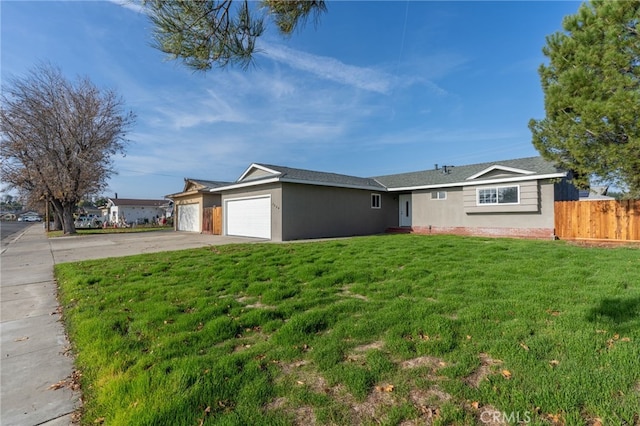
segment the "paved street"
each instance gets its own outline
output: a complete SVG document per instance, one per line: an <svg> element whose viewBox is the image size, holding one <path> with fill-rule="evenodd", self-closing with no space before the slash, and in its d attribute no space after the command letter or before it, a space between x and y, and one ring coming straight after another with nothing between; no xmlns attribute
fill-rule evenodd
<svg viewBox="0 0 640 426"><path fill-rule="evenodd" d="M13 221L0 221L0 234L1 246L3 250L6 244L10 241L11 237L15 237L25 229L32 224L23 222Z"/></svg>

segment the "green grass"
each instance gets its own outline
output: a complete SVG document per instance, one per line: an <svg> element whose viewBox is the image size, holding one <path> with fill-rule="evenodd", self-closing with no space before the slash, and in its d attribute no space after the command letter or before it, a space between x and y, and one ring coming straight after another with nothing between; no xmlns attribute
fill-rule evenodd
<svg viewBox="0 0 640 426"><path fill-rule="evenodd" d="M598 420L605 424L638 424L640 408L640 250L631 248L582 248L559 242L429 236L393 235L308 243L234 245L58 265L56 271L67 329L76 352L84 398L82 422L89 425L102 418L107 425L215 425L356 424L397 424L407 421L441 424L482 424L484 410L496 409L508 420L527 419L533 424L590 424Z"/></svg>
<svg viewBox="0 0 640 426"><path fill-rule="evenodd" d="M111 228L89 229L82 229L78 228L76 229L77 235L111 234L120 233L135 233L156 231L165 230L172 230L173 228L169 226L138 225L138 226L127 228ZM66 236L63 231L51 231L47 233L47 236L51 238Z"/></svg>

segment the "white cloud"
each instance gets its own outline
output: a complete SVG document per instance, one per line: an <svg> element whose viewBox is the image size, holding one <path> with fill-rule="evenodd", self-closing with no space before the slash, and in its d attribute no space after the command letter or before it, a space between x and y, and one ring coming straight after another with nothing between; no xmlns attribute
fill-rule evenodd
<svg viewBox="0 0 640 426"><path fill-rule="evenodd" d="M109 2L130 10L140 13L144 13L144 9L142 5L138 2L134 0L108 0Z"/></svg>
<svg viewBox="0 0 640 426"><path fill-rule="evenodd" d="M359 89L385 94L389 93L393 84L393 76L372 68L360 67L349 65L330 57L315 55L300 51L276 44L268 44L260 43L260 55L299 70L310 73L322 79L333 81L345 85L355 87Z"/></svg>

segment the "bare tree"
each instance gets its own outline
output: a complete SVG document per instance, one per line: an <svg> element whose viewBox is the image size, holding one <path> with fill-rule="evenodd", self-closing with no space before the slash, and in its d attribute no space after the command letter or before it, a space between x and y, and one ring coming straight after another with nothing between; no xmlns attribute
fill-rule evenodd
<svg viewBox="0 0 640 426"><path fill-rule="evenodd" d="M0 113L0 134L2 141L0 152L0 176L5 184L31 193L32 197L48 197L55 212L62 220L62 226L65 233L75 233L73 214L76 205L85 195L99 192L105 188L107 179L113 172L113 155L124 153L126 132L135 120L134 113L123 111L123 100L110 90L101 91L87 78L78 78L74 83L64 78L60 69L49 64L39 64L22 79L15 78L9 81L3 89Z"/></svg>

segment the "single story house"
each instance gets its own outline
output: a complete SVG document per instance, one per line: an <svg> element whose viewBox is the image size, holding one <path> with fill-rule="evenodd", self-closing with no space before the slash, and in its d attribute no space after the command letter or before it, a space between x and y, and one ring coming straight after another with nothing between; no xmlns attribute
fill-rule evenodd
<svg viewBox="0 0 640 426"><path fill-rule="evenodd" d="M609 187L607 186L591 186L588 190L579 190L579 201L608 201L615 200L615 198L607 195Z"/></svg>
<svg viewBox="0 0 640 426"><path fill-rule="evenodd" d="M391 228L398 228L418 233L432 234L443 233L474 235L549 238L554 237L554 201L578 200L578 191L569 181L569 174L539 157L524 158L462 166L444 166L422 171L366 178L257 163L251 164L235 182L210 187L209 192L220 196L219 202L223 209L223 234L252 237L281 241L301 239L374 234L382 233ZM168 198L179 199L180 193Z"/></svg>
<svg viewBox="0 0 640 426"><path fill-rule="evenodd" d="M0 214L0 220L7 221L14 221L18 218L17 217L15 213L7 212L3 212L1 213Z"/></svg>
<svg viewBox="0 0 640 426"><path fill-rule="evenodd" d="M38 222L42 221L42 216L38 213L33 211L29 211L18 215L18 221L27 222Z"/></svg>
<svg viewBox="0 0 640 426"><path fill-rule="evenodd" d="M108 198L107 201L108 215L107 222L110 224L116 224L122 226L126 225L152 223L157 222L157 220L167 216L167 213L171 206L169 201L165 200L139 199Z"/></svg>
<svg viewBox="0 0 640 426"><path fill-rule="evenodd" d="M185 178L182 192L165 196L173 201L176 212L174 216L174 228L179 231L202 232L202 227L203 209L209 207L221 206L221 194L210 190L220 187L229 185L230 182L213 181L189 178Z"/></svg>

